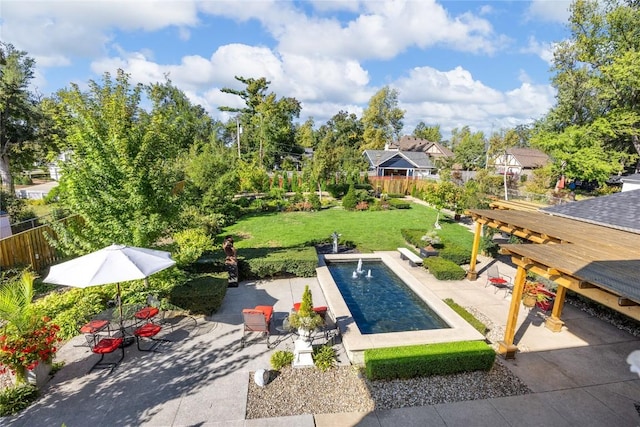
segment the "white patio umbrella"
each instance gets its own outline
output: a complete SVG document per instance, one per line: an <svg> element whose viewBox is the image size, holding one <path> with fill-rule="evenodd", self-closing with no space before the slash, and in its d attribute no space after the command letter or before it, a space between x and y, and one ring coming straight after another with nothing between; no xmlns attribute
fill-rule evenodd
<svg viewBox="0 0 640 427"><path fill-rule="evenodd" d="M169 252L115 244L97 251L51 267L48 276L42 281L49 283L82 288L107 284L117 283L117 290L119 306L120 325L123 325L123 315L120 294L120 282L124 282L139 279L146 279L151 275L174 265L175 261L171 259Z"/></svg>

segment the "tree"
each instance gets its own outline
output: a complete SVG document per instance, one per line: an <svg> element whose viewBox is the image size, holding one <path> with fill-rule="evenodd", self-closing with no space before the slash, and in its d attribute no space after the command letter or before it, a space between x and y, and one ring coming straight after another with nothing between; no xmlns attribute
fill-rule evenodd
<svg viewBox="0 0 640 427"><path fill-rule="evenodd" d="M245 103L246 107L238 108L222 106L218 110L238 113L238 120L242 126L241 147L238 151L241 158L247 157L247 161L256 161L260 167L270 168L279 163L283 157L293 152L295 145L295 132L293 120L298 117L301 110L301 104L294 98L283 98L277 99L276 94L267 92L270 82L263 77L258 79L239 77L235 79L244 84L246 88L242 90L227 88L220 89L222 92L240 96Z"/></svg>
<svg viewBox="0 0 640 427"><path fill-rule="evenodd" d="M397 107L398 103L398 91L385 86L374 95L370 100L367 109L363 112L362 122L364 127L364 131L363 135L364 143L360 148L361 150L370 149L382 149L384 145L394 139L398 140L403 127L404 111Z"/></svg>
<svg viewBox="0 0 640 427"><path fill-rule="evenodd" d="M323 182L338 174L349 175L362 170L365 166L365 162L361 152L358 148L362 143L363 128L362 123L355 115L340 111L318 130L319 145L314 152L313 161L311 165L313 179L317 182L319 192Z"/></svg>
<svg viewBox="0 0 640 427"><path fill-rule="evenodd" d="M442 140L442 136L440 128L440 125L428 126L423 122L421 120L415 128L413 134L417 138L424 139L433 142L439 142Z"/></svg>
<svg viewBox="0 0 640 427"><path fill-rule="evenodd" d="M471 133L470 128L467 125L460 130L453 128L452 133L451 141L455 157L453 162L460 164L466 170L476 169L484 167L486 157L485 154L485 138L482 132Z"/></svg>
<svg viewBox="0 0 640 427"><path fill-rule="evenodd" d="M68 228L56 230L58 237L54 244L69 253L85 253L115 242L135 246L150 246L167 231L180 210L179 188L176 184L183 180L183 174L177 167L176 159L186 151L189 142L207 139L206 135L198 134L209 129L201 110L192 107L181 92L168 83L146 86L130 84L128 75L119 69L115 81L105 72L102 84L90 80L88 92L82 92L78 85L59 91L55 100L59 107L56 117L57 126L66 127L66 135L61 141L61 149L71 152L71 160L62 164L62 177L60 181L60 202L71 211L80 214L82 224L70 224ZM143 94L147 96L148 110L141 108Z"/></svg>
<svg viewBox="0 0 640 427"><path fill-rule="evenodd" d="M552 81L558 92L557 104L537 127L531 143L545 145L552 155L563 153L563 144L579 145L581 158L574 159L576 178L588 180L588 175L595 176L601 184L606 178L606 170L619 173L627 165L636 161L640 152L640 77L637 71L640 65L640 9L635 1L607 0L603 2L592 0L577 0L572 4L569 24L571 39L559 44L554 53L554 76ZM580 143L574 140L578 134L587 140ZM598 170L595 174L591 174L594 164ZM607 162L608 166L604 168L602 162ZM640 164L636 164L637 171Z"/></svg>
<svg viewBox="0 0 640 427"><path fill-rule="evenodd" d="M20 164L25 165L32 164L36 152L38 137L45 128L43 124L44 118L39 108L39 104L36 96L28 90L29 83L33 80L35 61L24 52L15 49L13 45L0 42L0 182L13 194L14 186L12 175L12 168Z"/></svg>

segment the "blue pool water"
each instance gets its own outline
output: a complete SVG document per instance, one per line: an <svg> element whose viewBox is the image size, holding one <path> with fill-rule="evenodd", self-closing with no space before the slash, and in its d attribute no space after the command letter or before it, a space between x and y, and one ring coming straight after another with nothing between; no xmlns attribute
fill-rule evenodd
<svg viewBox="0 0 640 427"><path fill-rule="evenodd" d="M328 268L350 311L354 320L362 334L369 334L449 328L449 326L388 267L381 261L371 261L363 260L362 268L363 272L354 279L353 274L356 270L358 262L333 262L327 263ZM371 278L366 277L369 270L371 271Z"/></svg>

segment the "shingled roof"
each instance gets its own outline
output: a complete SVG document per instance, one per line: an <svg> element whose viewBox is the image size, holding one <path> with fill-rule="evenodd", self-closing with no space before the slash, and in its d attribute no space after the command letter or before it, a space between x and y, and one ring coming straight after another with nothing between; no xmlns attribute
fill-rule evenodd
<svg viewBox="0 0 640 427"><path fill-rule="evenodd" d="M523 168L537 168L543 166L549 162L549 156L539 150L531 148L511 148L507 150L507 154L509 154L513 156Z"/></svg>
<svg viewBox="0 0 640 427"><path fill-rule="evenodd" d="M549 214L608 227L640 234L640 189L638 189L594 198L567 203L545 208L540 210Z"/></svg>

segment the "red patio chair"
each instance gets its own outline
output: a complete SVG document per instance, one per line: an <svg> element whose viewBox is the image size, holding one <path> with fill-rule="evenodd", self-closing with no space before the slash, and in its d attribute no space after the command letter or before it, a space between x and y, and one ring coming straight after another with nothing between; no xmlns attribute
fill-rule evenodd
<svg viewBox="0 0 640 427"><path fill-rule="evenodd" d="M123 337L96 337L96 344L91 349L93 353L100 354L100 359L93 365L89 371L89 373L96 368L106 368L110 369L110 374L115 369L124 358L124 352ZM116 362L103 362L105 355L114 352L119 349L121 350L121 356Z"/></svg>
<svg viewBox="0 0 640 427"><path fill-rule="evenodd" d="M154 337L162 330L162 326L151 322L149 322L144 325L134 330L134 336L136 337L137 347L139 351L155 351L159 345L165 342L171 342L168 340ZM152 342L151 346L147 348L141 348L140 343L141 340L148 340Z"/></svg>
<svg viewBox="0 0 640 427"><path fill-rule="evenodd" d="M267 348L271 348L271 343L269 342L270 336L270 332L271 320L273 312L273 306L257 306L252 309L242 309L243 321L243 335L241 341L241 347L244 348L246 341L246 333L262 333L266 338Z"/></svg>

